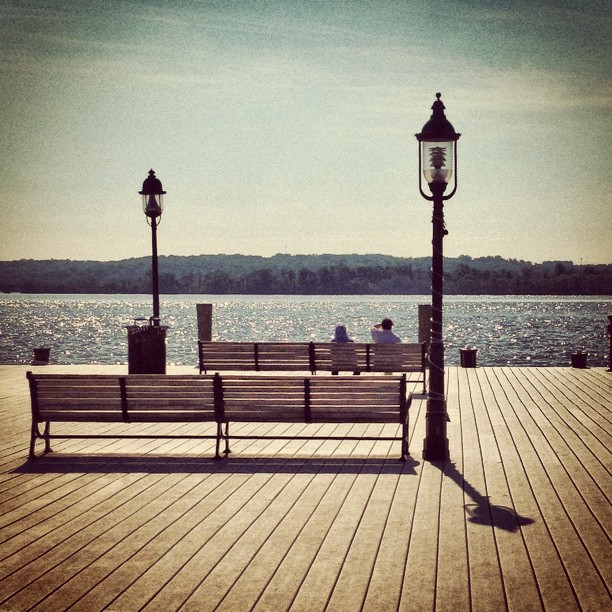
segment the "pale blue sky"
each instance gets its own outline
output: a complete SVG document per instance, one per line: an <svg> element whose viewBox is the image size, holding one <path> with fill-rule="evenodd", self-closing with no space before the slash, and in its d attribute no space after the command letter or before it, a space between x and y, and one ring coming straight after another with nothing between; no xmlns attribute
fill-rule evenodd
<svg viewBox="0 0 612 612"><path fill-rule="evenodd" d="M150 168L154 168L168 193L159 236L159 254L241 253L268 256L277 253L379 253L409 257L431 254L431 205L418 195L416 134L429 118L436 91L441 91L450 121L459 133L459 189L446 208L446 255L500 256L535 261L567 259L585 263L612 263L610 39L612 32L609 4L603 0L438 0L205 1L167 0L4 0L0 7L0 68L1 114L0 213L2 217L1 259L41 258L113 260L150 254L150 235L137 193Z"/></svg>

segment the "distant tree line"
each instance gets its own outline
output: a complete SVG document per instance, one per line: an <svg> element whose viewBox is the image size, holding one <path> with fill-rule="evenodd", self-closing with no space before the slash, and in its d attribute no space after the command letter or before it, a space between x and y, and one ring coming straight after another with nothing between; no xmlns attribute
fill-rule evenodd
<svg viewBox="0 0 612 612"><path fill-rule="evenodd" d="M189 257L160 257L160 293L173 294L426 294L430 291L430 258L397 258L381 255L279 255L268 258L237 255L208 255ZM612 265L575 265L571 262L546 262L539 264L496 257L477 258L463 257L445 259L445 293L451 295L505 294L524 295L612 295ZM128 294L151 293L150 258L138 258L113 262L54 260L43 261L27 260L0 262L0 291L28 293L81 293Z"/></svg>

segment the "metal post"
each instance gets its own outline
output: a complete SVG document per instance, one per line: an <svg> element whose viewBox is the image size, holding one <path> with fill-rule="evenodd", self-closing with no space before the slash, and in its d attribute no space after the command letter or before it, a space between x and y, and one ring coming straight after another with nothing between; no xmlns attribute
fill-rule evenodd
<svg viewBox="0 0 612 612"><path fill-rule="evenodd" d="M443 207L443 192L446 185L434 188L432 183L433 201L433 216L432 221L433 227L432 250L432 304L429 388L426 418L426 438L424 439L423 458L427 460L440 460L449 459L449 442L447 436L447 417L445 391L444 352L443 329L443 239L446 232L444 224Z"/></svg>
<svg viewBox="0 0 612 612"><path fill-rule="evenodd" d="M158 269L157 237L157 233L158 217L151 217L152 239L152 282L153 304L153 318L152 320L154 326L159 326L160 324L159 286Z"/></svg>

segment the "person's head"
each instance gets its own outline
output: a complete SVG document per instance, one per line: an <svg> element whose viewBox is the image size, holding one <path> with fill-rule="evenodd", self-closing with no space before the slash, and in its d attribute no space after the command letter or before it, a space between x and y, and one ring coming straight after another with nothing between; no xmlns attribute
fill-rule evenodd
<svg viewBox="0 0 612 612"><path fill-rule="evenodd" d="M381 323L382 328L385 330L391 330L393 326L393 322L392 320L388 318L384 318Z"/></svg>
<svg viewBox="0 0 612 612"><path fill-rule="evenodd" d="M338 325L335 330L335 338L334 338L336 342L347 342L349 339L347 331L345 326L343 325Z"/></svg>

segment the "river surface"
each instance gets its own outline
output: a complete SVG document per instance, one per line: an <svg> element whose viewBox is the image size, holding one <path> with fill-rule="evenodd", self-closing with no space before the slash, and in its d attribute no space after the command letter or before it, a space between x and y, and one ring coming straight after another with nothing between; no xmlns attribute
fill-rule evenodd
<svg viewBox="0 0 612 612"><path fill-rule="evenodd" d="M167 326L167 363L177 365L197 365L197 303L213 303L213 340L226 341L329 341L337 324L344 324L354 341L370 342L369 327L386 316L395 321L394 331L406 342L416 342L418 335L418 304L428 304L431 296L319 296L165 295L161 298L161 323ZM444 303L444 331L447 365L459 365L459 349L468 346L478 348L478 366L569 366L571 354L579 350L589 353L588 366L607 366L609 343L606 328L612 303L609 297L449 296ZM67 295L1 294L0 299L0 364L24 364L32 362L32 348L43 346L51 347L51 364L128 364L127 326L139 317L149 317L152 310L151 297L143 295Z"/></svg>

